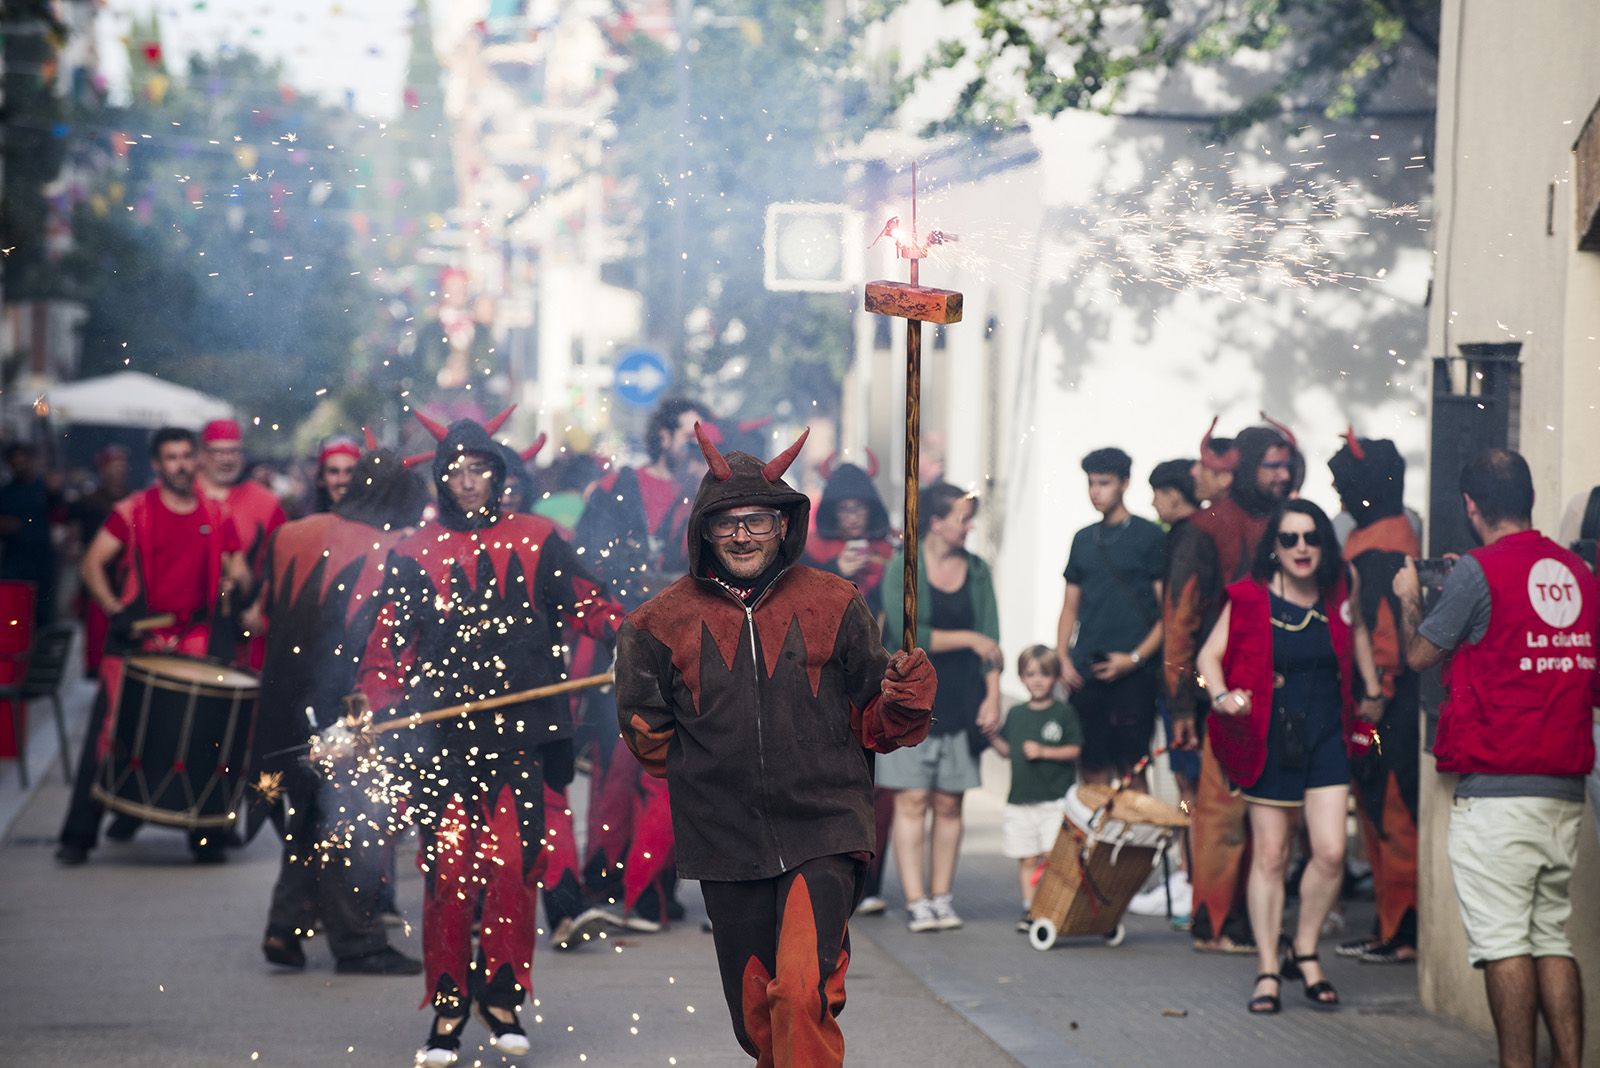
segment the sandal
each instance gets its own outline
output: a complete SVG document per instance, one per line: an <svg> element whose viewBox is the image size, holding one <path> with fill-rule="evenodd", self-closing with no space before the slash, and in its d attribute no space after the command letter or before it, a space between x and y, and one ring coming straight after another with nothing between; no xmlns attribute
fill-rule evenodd
<svg viewBox="0 0 1600 1068"><path fill-rule="evenodd" d="M480 999L474 1003L479 1019L491 1033L491 1044L496 1050L511 1056L520 1056L526 1054L530 1048L529 1039L518 1018L516 1009L507 1007L494 1007L511 1013L512 1020L508 1022L496 1017L488 1004Z"/></svg>
<svg viewBox="0 0 1600 1068"><path fill-rule="evenodd" d="M1358 959L1377 950L1385 944L1378 936L1370 936L1345 942L1336 947L1335 952L1339 957Z"/></svg>
<svg viewBox="0 0 1600 1068"><path fill-rule="evenodd" d="M1299 978L1304 985L1304 995L1313 1007L1325 1010L1332 1010L1338 1008L1340 1004L1339 994L1331 982L1325 978L1315 983L1309 982L1300 966L1304 963L1319 963L1319 953L1300 954L1291 951L1289 961L1283 969L1283 974L1290 979Z"/></svg>
<svg viewBox="0 0 1600 1068"><path fill-rule="evenodd" d="M415 1064L424 1068L448 1068L458 1062L462 1035L468 1016L447 1016L437 1013L425 1044L416 1053Z"/></svg>
<svg viewBox="0 0 1600 1068"><path fill-rule="evenodd" d="M1278 1014L1282 1008L1280 993L1255 995L1248 1003L1247 1007L1249 1012L1253 1014ZM1255 978L1256 985L1266 980L1271 980L1277 983L1281 993L1282 976L1277 973L1262 973Z"/></svg>
<svg viewBox="0 0 1600 1068"><path fill-rule="evenodd" d="M1364 952L1357 955L1356 959L1365 964L1415 964L1417 960L1416 946L1396 940L1376 944ZM1405 955L1403 951L1409 951L1409 955Z"/></svg>

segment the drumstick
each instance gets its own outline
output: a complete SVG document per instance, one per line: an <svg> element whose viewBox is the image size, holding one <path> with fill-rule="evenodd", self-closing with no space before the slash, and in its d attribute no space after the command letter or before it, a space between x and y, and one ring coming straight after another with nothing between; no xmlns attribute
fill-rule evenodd
<svg viewBox="0 0 1600 1068"><path fill-rule="evenodd" d="M379 733L451 718L465 714L485 711L512 704L544 698L613 682L613 675L607 672L471 702L467 702L405 717L392 718L369 727L370 733Z"/></svg>
<svg viewBox="0 0 1600 1068"><path fill-rule="evenodd" d="M155 630L176 625L177 619L175 613L167 612L153 615L136 620L129 625L129 631L134 636L139 636Z"/></svg>

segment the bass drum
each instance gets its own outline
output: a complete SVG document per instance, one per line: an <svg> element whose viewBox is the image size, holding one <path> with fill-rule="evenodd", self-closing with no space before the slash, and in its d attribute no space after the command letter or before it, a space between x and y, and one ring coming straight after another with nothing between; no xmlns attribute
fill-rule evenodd
<svg viewBox="0 0 1600 1068"><path fill-rule="evenodd" d="M247 763L255 720L258 683L255 676L237 668L164 654L128 657L109 735L110 744L93 791L96 798L112 810L149 821L186 828L217 828L231 826L239 813L246 785Z"/></svg>

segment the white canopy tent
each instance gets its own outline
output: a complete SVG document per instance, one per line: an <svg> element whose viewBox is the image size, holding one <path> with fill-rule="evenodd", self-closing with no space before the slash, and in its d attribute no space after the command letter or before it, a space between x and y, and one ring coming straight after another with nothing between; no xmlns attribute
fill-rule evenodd
<svg viewBox="0 0 1600 1068"><path fill-rule="evenodd" d="M52 387L45 395L57 424L81 424L152 429L164 426L179 426L197 430L209 420L232 417L231 405L210 395L139 372L127 371Z"/></svg>

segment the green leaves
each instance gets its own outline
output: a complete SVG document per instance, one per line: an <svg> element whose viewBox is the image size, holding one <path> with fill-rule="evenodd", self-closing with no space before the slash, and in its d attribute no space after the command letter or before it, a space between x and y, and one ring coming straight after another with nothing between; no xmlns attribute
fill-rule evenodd
<svg viewBox="0 0 1600 1068"><path fill-rule="evenodd" d="M970 78L951 115L936 125L941 130L986 129L1028 114L1052 116L1069 109L1109 111L1134 76L1186 66L1227 68L1244 52L1272 56L1278 73L1269 85L1217 119L1214 133L1227 137L1289 111L1314 108L1331 117L1357 116L1404 58L1436 61L1440 13L1438 0L1244 0L1238 3L1174 4L1166 0L972 0L977 42L968 48L949 41L938 49L917 77L953 70ZM994 87L1021 84L1021 100Z"/></svg>

